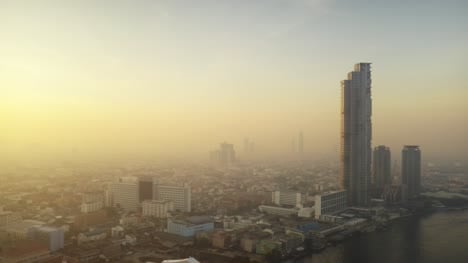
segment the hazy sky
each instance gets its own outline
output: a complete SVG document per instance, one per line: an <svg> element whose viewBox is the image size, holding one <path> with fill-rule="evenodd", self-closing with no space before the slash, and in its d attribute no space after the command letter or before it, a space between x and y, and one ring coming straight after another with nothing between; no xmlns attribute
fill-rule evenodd
<svg viewBox="0 0 468 263"><path fill-rule="evenodd" d="M304 133L306 151L312 154L333 154L339 147L340 103L340 82L357 62L372 62L374 145L388 144L397 157L403 144L420 144L424 153L459 158L468 156L468 75L466 69L468 58L468 1L394 0L390 1L266 0L238 0L94 1L0 0L0 149L8 155L27 152L41 154L71 152L108 154L113 153L204 154L223 140L235 143L241 153L243 137L248 137L255 141L260 151L273 152L289 151L291 140L301 129Z"/></svg>

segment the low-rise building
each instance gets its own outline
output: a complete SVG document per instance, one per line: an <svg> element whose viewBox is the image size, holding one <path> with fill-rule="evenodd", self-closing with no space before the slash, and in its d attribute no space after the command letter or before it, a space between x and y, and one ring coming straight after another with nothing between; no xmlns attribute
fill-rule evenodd
<svg viewBox="0 0 468 263"><path fill-rule="evenodd" d="M46 226L43 226L39 227L35 227L33 231L33 238L36 240L41 241L48 245L49 251L54 252L63 248L64 246L64 233L63 229L54 227Z"/></svg>
<svg viewBox="0 0 468 263"><path fill-rule="evenodd" d="M84 243L94 241L103 240L107 238L107 230L103 229L95 229L95 230L83 233L78 234L77 241L79 245L83 244Z"/></svg>
<svg viewBox="0 0 468 263"><path fill-rule="evenodd" d="M169 219L167 223L167 232L169 233L178 235L186 237L193 237L196 233L201 232L210 232L214 230L214 221L211 217L201 216L193 216L188 218L178 219Z"/></svg>
<svg viewBox="0 0 468 263"><path fill-rule="evenodd" d="M216 248L219 248L224 249L229 248L236 244L238 241L238 239L235 233L236 232L231 231L227 232L228 231L217 231L213 233L211 237L212 241L212 246Z"/></svg>
<svg viewBox="0 0 468 263"><path fill-rule="evenodd" d="M168 213L169 211L173 211L173 202L169 200L144 200L142 204L142 212L143 216L150 216L158 218L166 218L168 217Z"/></svg>
<svg viewBox="0 0 468 263"><path fill-rule="evenodd" d="M26 239L31 238L32 232L35 227L39 227L46 224L44 222L33 220L24 220L22 221L10 224L8 227L4 227L4 231L10 236L10 238L17 240L22 239Z"/></svg>
<svg viewBox="0 0 468 263"><path fill-rule="evenodd" d="M264 213L276 215L283 216L297 215L300 209L296 207L292 208L279 207L277 206L260 205L259 208L260 211Z"/></svg>
<svg viewBox="0 0 468 263"><path fill-rule="evenodd" d="M273 191L272 194L272 202L277 205L288 205L297 207L303 205L305 200L305 195L299 192L291 191Z"/></svg>

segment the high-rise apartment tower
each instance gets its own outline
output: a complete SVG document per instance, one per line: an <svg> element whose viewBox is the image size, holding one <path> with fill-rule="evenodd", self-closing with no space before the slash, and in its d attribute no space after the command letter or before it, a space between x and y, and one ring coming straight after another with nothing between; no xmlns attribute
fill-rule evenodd
<svg viewBox="0 0 468 263"><path fill-rule="evenodd" d="M371 117L372 113L371 86L371 74L370 63L359 63L354 66L354 70L348 74L348 79L341 81L342 91L342 99L341 114L342 118L341 127L341 148L340 183L342 187L347 190L347 199L350 205L357 206L367 206L369 202L369 192L371 168L371 157L372 151L371 147L372 131Z"/></svg>
<svg viewBox="0 0 468 263"><path fill-rule="evenodd" d="M405 145L402 151L402 164L401 162L402 171L401 175L402 181L402 185L404 185L407 192L407 198L413 198L418 196L420 192L421 178L421 152L419 146L411 145Z"/></svg>

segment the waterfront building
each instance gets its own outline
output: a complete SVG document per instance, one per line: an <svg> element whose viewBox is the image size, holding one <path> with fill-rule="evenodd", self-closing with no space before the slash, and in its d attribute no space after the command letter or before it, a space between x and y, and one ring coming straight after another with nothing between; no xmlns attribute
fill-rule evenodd
<svg viewBox="0 0 468 263"><path fill-rule="evenodd" d="M369 192L371 169L371 150L372 128L371 120L372 110L371 87L371 74L370 63L359 63L354 66L354 70L348 74L347 79L341 82L342 94L341 117L342 117L341 128L340 181L341 187L347 191L347 200L350 205L357 206L367 206L369 202Z"/></svg>
<svg viewBox="0 0 468 263"><path fill-rule="evenodd" d="M347 194L345 189L340 191L336 191L330 192L315 196L315 218L319 219L322 214L331 214L338 211L345 209L347 206Z"/></svg>
<svg viewBox="0 0 468 263"><path fill-rule="evenodd" d="M421 187L421 152L419 146L411 145L405 145L402 151L402 165L401 163L402 170L401 175L402 179L402 183L405 187L406 194L407 198L414 198L419 196Z"/></svg>
<svg viewBox="0 0 468 263"><path fill-rule="evenodd" d="M406 185L389 185L384 188L384 190L382 196L386 205L393 205L403 203L407 201L407 198L406 193L407 195Z"/></svg>
<svg viewBox="0 0 468 263"><path fill-rule="evenodd" d="M392 184L391 169L391 155L389 147L381 145L374 148L373 155L372 176L373 174L373 184L379 196L381 195L385 186Z"/></svg>

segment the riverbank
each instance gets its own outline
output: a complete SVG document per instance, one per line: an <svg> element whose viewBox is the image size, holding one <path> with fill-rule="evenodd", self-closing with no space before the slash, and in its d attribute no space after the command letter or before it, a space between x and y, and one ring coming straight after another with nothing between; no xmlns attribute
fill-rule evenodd
<svg viewBox="0 0 468 263"><path fill-rule="evenodd" d="M468 238L468 209L453 211L455 210L436 211L423 214L414 214L410 216L401 217L394 220L388 226L387 230L362 233L357 234L350 237L337 244L328 246L322 252L306 256L300 259L291 260L283 262L312 263L330 263L377 262L381 263L394 262L410 263L427 262L432 263L441 262L460 263L465 262L468 257L468 252L464 244Z"/></svg>

